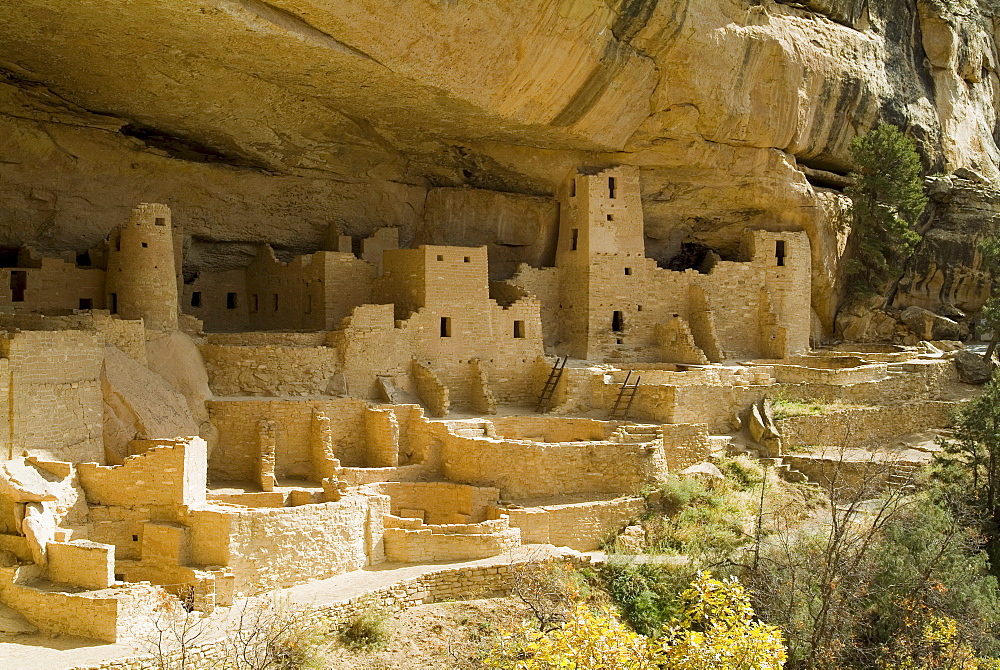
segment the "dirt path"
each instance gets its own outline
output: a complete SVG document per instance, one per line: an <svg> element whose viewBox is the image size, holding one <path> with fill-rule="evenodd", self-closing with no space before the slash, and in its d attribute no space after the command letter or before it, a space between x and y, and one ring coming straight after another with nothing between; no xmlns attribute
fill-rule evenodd
<svg viewBox="0 0 1000 670"><path fill-rule="evenodd" d="M372 591L429 573L469 566L503 565L517 559L532 558L543 559L549 556L566 554L568 550L547 545L528 545L513 552L490 558L470 561L424 564L382 564L336 576L331 578L275 591L278 597L284 596L294 603L305 606L319 606L343 602ZM136 646L124 644L111 644L70 636L56 636L42 633L26 635L0 634L0 670L68 670L134 656L142 652ZM227 613L227 608L219 608L213 616L222 620Z"/></svg>

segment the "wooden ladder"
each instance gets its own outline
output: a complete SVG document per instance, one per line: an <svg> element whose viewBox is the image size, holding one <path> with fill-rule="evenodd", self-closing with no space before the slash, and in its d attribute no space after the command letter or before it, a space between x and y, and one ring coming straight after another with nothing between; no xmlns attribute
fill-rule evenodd
<svg viewBox="0 0 1000 670"><path fill-rule="evenodd" d="M634 382L630 383L632 371L629 370L612 407L609 417L610 420L626 420L630 410L642 377L637 375Z"/></svg>
<svg viewBox="0 0 1000 670"><path fill-rule="evenodd" d="M545 383L536 403L535 412L546 413L550 410L551 400L555 389L561 377L569 356L565 356L556 360Z"/></svg>

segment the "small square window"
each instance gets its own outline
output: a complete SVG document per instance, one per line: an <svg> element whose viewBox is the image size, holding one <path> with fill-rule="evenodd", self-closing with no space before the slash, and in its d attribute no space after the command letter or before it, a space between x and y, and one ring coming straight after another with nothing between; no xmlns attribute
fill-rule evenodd
<svg viewBox="0 0 1000 670"><path fill-rule="evenodd" d="M466 263L470 263L471 261L471 257L467 256L464 257L464 262Z"/></svg>
<svg viewBox="0 0 1000 670"><path fill-rule="evenodd" d="M142 248L148 248L148 243L144 242L141 243Z"/></svg>
<svg viewBox="0 0 1000 670"><path fill-rule="evenodd" d="M442 261L444 260L444 256L442 255L437 255L437 261Z"/></svg>
<svg viewBox="0 0 1000 670"><path fill-rule="evenodd" d="M139 536L135 534L133 534L132 537L132 541L134 542L138 542L139 540Z"/></svg>
<svg viewBox="0 0 1000 670"><path fill-rule="evenodd" d="M637 311L643 311L643 309L642 305L637 305Z"/></svg>
<svg viewBox="0 0 1000 670"><path fill-rule="evenodd" d="M525 339L525 322L522 320L515 320L514 323L514 335L513 335L515 339Z"/></svg>
<svg viewBox="0 0 1000 670"><path fill-rule="evenodd" d="M91 310L93 307L93 298L80 298L79 301L79 310Z"/></svg>
<svg viewBox="0 0 1000 670"><path fill-rule="evenodd" d="M624 267L624 273L626 276L630 276L632 273L632 272L631 268L626 267L625 269Z"/></svg>
<svg viewBox="0 0 1000 670"><path fill-rule="evenodd" d="M234 292L228 292L227 295L227 300L226 304L228 310L236 309L237 305L237 294Z"/></svg>
<svg viewBox="0 0 1000 670"><path fill-rule="evenodd" d="M613 215L608 213L606 217L607 221L613 221L614 219Z"/></svg>
<svg viewBox="0 0 1000 670"><path fill-rule="evenodd" d="M166 222L165 218L157 217L154 222L155 222L155 225L160 226L165 226Z"/></svg>

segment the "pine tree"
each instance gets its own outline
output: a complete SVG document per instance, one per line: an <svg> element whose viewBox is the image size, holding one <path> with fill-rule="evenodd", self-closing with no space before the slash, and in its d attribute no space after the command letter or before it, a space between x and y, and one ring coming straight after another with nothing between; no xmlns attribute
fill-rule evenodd
<svg viewBox="0 0 1000 670"><path fill-rule="evenodd" d="M914 142L893 125L882 124L867 134L857 137L851 144L850 149L855 168L851 175L855 183L845 191L852 198L854 219L850 242L851 255L846 265L849 292L855 296L864 297L884 292L889 282L899 274L903 263L920 239L914 228L927 202L922 186L920 161Z"/></svg>
<svg viewBox="0 0 1000 670"><path fill-rule="evenodd" d="M1000 338L1000 280L1000 240L1000 236L994 236L983 241L979 247L983 257L983 266L990 271L993 278L990 297L985 302L982 309L982 315L993 334L989 347L983 357L986 361L990 361Z"/></svg>
<svg viewBox="0 0 1000 670"><path fill-rule="evenodd" d="M956 498L964 499L964 503L981 520L993 574L1000 575L1000 378L994 377L984 388L983 394L966 403L956 414L954 437L942 442L943 451L937 455L937 477L944 483L951 486Z"/></svg>

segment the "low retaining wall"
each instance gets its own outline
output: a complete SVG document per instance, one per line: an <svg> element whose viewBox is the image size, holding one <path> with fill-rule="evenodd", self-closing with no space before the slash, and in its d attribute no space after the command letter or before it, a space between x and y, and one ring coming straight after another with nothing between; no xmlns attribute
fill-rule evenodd
<svg viewBox="0 0 1000 670"><path fill-rule="evenodd" d="M393 613L418 605L442 601L509 593L513 577L518 569L535 561L519 560L503 565L469 566L432 572L379 589L345 601L318 607L312 613L318 618L345 621L364 613L375 611ZM159 670L160 666L150 655L127 659L119 659L95 665L79 666L71 670ZM185 670L211 670L217 666L222 645L220 640L199 647L190 654ZM579 568L592 564L589 556L578 556L563 559Z"/></svg>
<svg viewBox="0 0 1000 670"><path fill-rule="evenodd" d="M957 405L951 402L937 401L926 401L881 407L862 407L846 409L825 414L794 417L783 419L776 422L783 438L782 442L785 449L800 447L823 446L834 446L848 448L871 447L904 435L934 428L943 428L951 425L951 416Z"/></svg>
<svg viewBox="0 0 1000 670"><path fill-rule="evenodd" d="M617 498L612 500L604 500L521 508L508 508L503 511L510 516L510 524L521 529L521 539L526 544L549 544L566 547L580 551L596 550L607 540L640 516L645 508L645 501L641 498Z"/></svg>
<svg viewBox="0 0 1000 670"><path fill-rule="evenodd" d="M516 528L511 528L508 515L500 515L500 518L471 524L454 524L424 525L420 519L408 519L385 515L384 539L385 555L388 561L411 563L425 563L439 561L472 560L500 555L521 546L521 532Z"/></svg>

